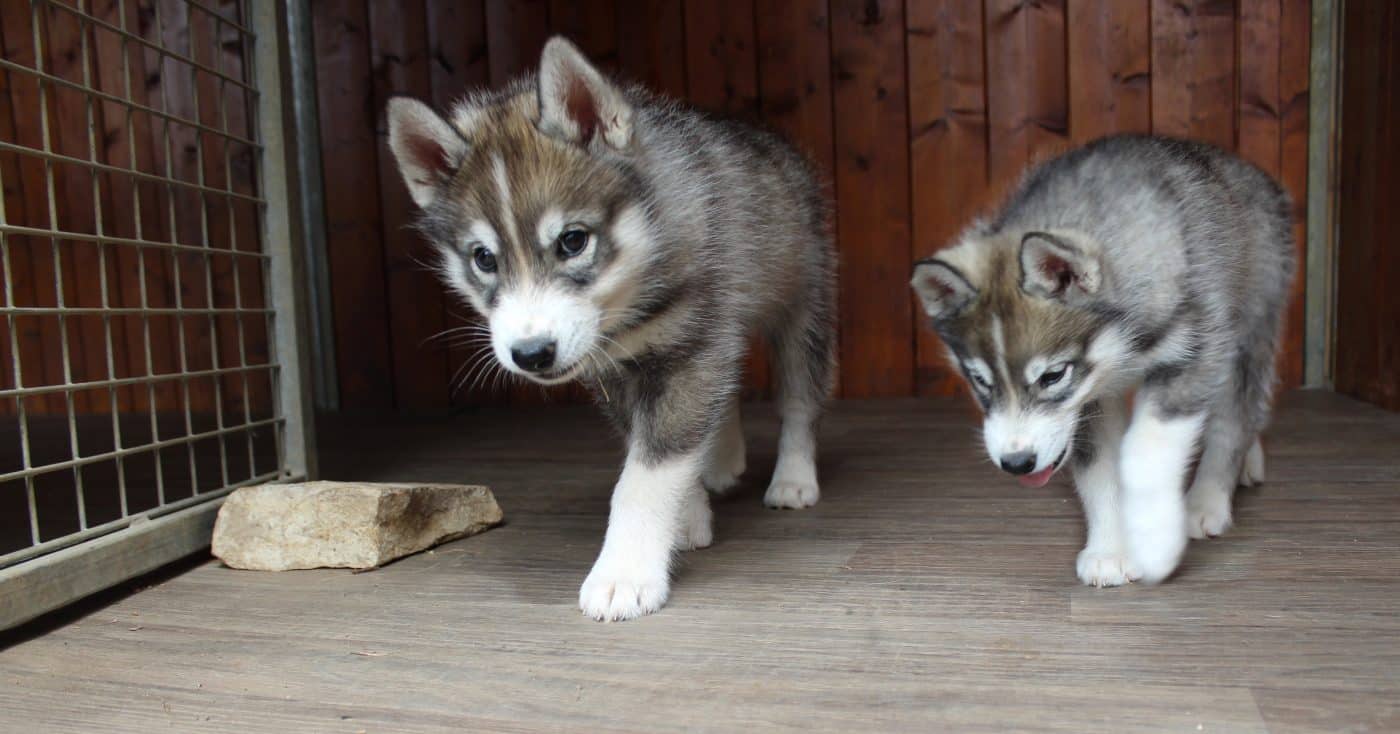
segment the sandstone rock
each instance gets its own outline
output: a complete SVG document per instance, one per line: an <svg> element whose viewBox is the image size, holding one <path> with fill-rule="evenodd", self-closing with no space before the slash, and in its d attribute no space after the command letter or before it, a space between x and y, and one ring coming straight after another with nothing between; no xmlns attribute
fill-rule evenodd
<svg viewBox="0 0 1400 734"><path fill-rule="evenodd" d="M503 515L490 490L483 486L399 483L349 483L320 481L294 484L270 484L238 489L229 496L218 513L213 533L213 554L230 567L254 570L283 570L325 567L372 568L450 540L476 533L500 523Z"/></svg>

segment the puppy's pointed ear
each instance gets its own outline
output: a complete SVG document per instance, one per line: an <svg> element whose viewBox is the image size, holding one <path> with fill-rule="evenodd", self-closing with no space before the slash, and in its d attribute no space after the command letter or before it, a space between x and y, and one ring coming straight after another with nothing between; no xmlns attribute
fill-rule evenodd
<svg viewBox="0 0 1400 734"><path fill-rule="evenodd" d="M420 208L428 206L456 171L467 148L467 143L457 131L430 107L422 102L408 97L394 97L389 100L386 114L388 125L388 142L414 201Z"/></svg>
<svg viewBox="0 0 1400 734"><path fill-rule="evenodd" d="M596 136L617 150L625 149L630 142L632 111L619 90L594 68L573 44L560 35L548 40L542 52L538 80L540 117L539 128L544 134L586 147Z"/></svg>
<svg viewBox="0 0 1400 734"><path fill-rule="evenodd" d="M1030 232L1023 237L1020 250L1021 288L1027 294L1042 298L1076 302L1095 295L1103 285L1099 258L1084 243L1074 242L1068 237L1041 232Z"/></svg>
<svg viewBox="0 0 1400 734"><path fill-rule="evenodd" d="M911 284L921 301L925 311L934 321L943 321L957 316L976 298L978 291L956 267L937 257L916 262Z"/></svg>

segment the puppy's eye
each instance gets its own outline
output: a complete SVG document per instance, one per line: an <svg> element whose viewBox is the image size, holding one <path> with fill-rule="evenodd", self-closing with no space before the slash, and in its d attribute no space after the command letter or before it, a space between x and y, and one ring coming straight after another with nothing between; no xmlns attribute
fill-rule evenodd
<svg viewBox="0 0 1400 734"><path fill-rule="evenodd" d="M584 229L573 228L565 231L557 237L557 246L561 257L570 258L577 256L585 250L589 242L589 233Z"/></svg>
<svg viewBox="0 0 1400 734"><path fill-rule="evenodd" d="M473 259L474 263L479 270L484 273L494 273L497 268L497 263L494 254L486 248L478 245L473 252Z"/></svg>
<svg viewBox="0 0 1400 734"><path fill-rule="evenodd" d="M1052 386L1062 381L1068 373L1069 369L1069 364L1064 364L1052 367L1043 372L1037 381L1040 388L1044 389Z"/></svg>

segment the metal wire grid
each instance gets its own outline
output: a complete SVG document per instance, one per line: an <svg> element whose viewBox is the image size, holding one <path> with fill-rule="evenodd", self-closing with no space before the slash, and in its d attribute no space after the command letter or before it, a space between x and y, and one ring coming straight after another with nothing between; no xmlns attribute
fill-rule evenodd
<svg viewBox="0 0 1400 734"><path fill-rule="evenodd" d="M253 204L260 229L267 213L263 197L235 190L230 143L245 145L252 151L254 192L264 192L263 148L250 121L248 138L231 132L226 92L231 85L242 91L249 120L257 120L259 91L254 83L257 44L246 2L237 2L236 21L195 0L183 0L189 13L206 13L215 25L211 42L218 43L225 28L235 31L243 53L242 79L198 61L194 32L188 35L188 55L129 30L127 0L118 0L118 24L94 16L87 0L70 5L54 0L30 0L30 23L35 51L33 68L4 58L0 64L5 73L25 75L37 82L42 143L40 149L0 140L0 150L43 162L48 229L12 223L4 201L0 198L0 255L5 291L2 313L8 329L14 387L0 390L0 401L13 399L18 419L21 469L0 473L0 483L23 481L29 516L29 546L0 556L0 569L131 525L136 522L220 497L236 487L275 479L286 474L281 369L274 341L276 309L244 304L238 259L256 261L265 293L271 257L260 240L256 250L239 250L235 201ZM199 73L218 81L218 127L134 101L131 76L132 46L153 52L188 72L195 119L199 117ZM48 240L54 265L55 306L26 305L15 302L12 237ZM49 316L57 319L63 380L54 385L24 374L16 320L24 316ZM183 303L180 257L171 256L174 307L151 306L148 290L148 250L202 256L207 308ZM48 8L68 14L80 24L81 83L47 71L40 13ZM51 136L49 98L59 86L85 94L88 157L84 159L54 152ZM67 421L69 459L36 461L25 398L62 395ZM59 220L54 167L59 164L91 170L95 233L66 231ZM42 537L36 490L36 477L69 473L77 506L77 531L54 537ZM101 307L79 307L64 302L64 240L96 244ZM81 316L101 317L106 361L106 379L74 381L67 319ZM218 317L231 317L237 332L238 362L222 367L218 338L210 338L210 369L191 369L183 319L203 316L211 334L219 333ZM105 391L111 420L111 450L83 455L74 395ZM92 464L115 461L120 518L90 525L82 468ZM120 38L123 92L120 96L93 88L90 40L96 29ZM98 161L96 104L111 103L123 109L129 165L125 168ZM102 172L112 181L125 176L131 183L135 237L112 236L104 232ZM114 315L139 317L145 375L117 377L112 322ZM113 305L109 292L108 252L119 246L136 250L140 307ZM160 121L165 165L163 175L138 170L137 137L133 117L138 112ZM150 439L125 446L118 391L145 387ZM144 238L138 180L165 186L168 240ZM135 511L129 503L126 464L133 456L153 455L156 507ZM160 316L175 317L178 372L155 372L151 320ZM199 198L200 245L178 242L175 189L194 191ZM161 452L182 448L189 456L190 497L168 499ZM182 180L173 171L172 125L194 131L196 181ZM183 405L183 431L163 430L158 414L157 385L178 383ZM215 428L195 431L189 388L194 379L213 384ZM201 490L195 444L210 439L218 445L220 473L217 488ZM213 257L232 257L232 308L214 305ZM263 318L269 351L266 363L249 364L245 317ZM209 215L211 201L227 206L229 249L211 247ZM205 136L223 141L223 182L205 180ZM229 438L241 433L246 438L248 477L230 477ZM241 417L226 422L222 382L232 377L242 381ZM260 473L254 438L260 429L272 430L276 466ZM270 414L254 417L249 377L266 374ZM158 0L153 6L159 37L165 38Z"/></svg>

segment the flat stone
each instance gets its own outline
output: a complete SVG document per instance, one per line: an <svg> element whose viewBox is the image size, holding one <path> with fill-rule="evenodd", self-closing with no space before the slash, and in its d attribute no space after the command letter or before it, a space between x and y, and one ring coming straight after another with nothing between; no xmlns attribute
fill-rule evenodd
<svg viewBox="0 0 1400 734"><path fill-rule="evenodd" d="M488 487L445 484L319 482L272 484L237 489L226 499L217 516L212 539L212 553L231 568L274 571L326 567L369 569L450 540L477 533L501 523L502 512Z"/></svg>

